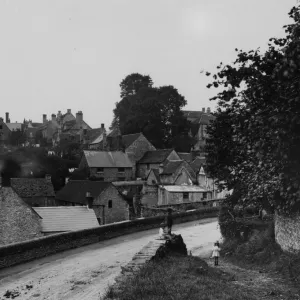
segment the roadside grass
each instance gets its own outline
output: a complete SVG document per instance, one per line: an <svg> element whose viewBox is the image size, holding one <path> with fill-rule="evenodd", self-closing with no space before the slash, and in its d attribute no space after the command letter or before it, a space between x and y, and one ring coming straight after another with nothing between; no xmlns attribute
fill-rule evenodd
<svg viewBox="0 0 300 300"><path fill-rule="evenodd" d="M284 279L288 280L295 283L300 281L300 253L296 254L284 253L275 241L274 230L270 225L267 229L255 230L245 242L240 239L232 238L226 238L221 247L222 247L221 255L233 263L240 266L259 269L270 272L280 273Z"/></svg>
<svg viewBox="0 0 300 300"><path fill-rule="evenodd" d="M126 278L125 281L120 284L117 289L110 287L102 300L114 299L125 300L139 299L140 300L185 300L183 299L196 300L252 300L257 299L255 296L255 291L248 290L243 288L238 289L234 283L234 277L227 274L215 268L209 267L207 263L198 257L188 256L172 255L163 259L150 262L143 267L135 276Z"/></svg>

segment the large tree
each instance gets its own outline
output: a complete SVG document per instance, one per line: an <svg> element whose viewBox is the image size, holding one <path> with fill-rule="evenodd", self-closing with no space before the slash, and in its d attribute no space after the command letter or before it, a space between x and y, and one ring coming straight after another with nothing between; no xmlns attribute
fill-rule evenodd
<svg viewBox="0 0 300 300"><path fill-rule="evenodd" d="M265 53L260 53L259 49L246 52L238 50L237 58L233 65L225 65L221 64L217 67L219 71L213 75L212 83L208 87L224 88L211 100L218 100L218 109L215 115L216 119L208 129L209 137L207 141L208 163L208 171L229 187L238 186L241 191L239 201L244 204L248 202L262 204L266 199L272 207L282 213L288 213L298 208L300 201L299 193L300 183L300 79L300 15L299 8L294 7L289 14L295 23L285 26L286 38L270 38L269 47Z"/></svg>
<svg viewBox="0 0 300 300"><path fill-rule="evenodd" d="M121 101L117 103L114 112L114 119L111 127L118 126L122 134L127 134L139 132L143 132L148 139L158 148L180 146L178 143L179 139L184 139L185 143L185 148L188 152L192 141L188 134L189 124L183 114L182 109L187 103L185 99L178 91L175 87L171 86L153 87L152 79L148 76L137 74L131 74L124 79L121 83Z"/></svg>

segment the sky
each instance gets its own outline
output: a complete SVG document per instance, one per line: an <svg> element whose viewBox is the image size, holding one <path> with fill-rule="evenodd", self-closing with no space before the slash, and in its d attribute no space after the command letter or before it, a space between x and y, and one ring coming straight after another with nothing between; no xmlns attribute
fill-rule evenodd
<svg viewBox="0 0 300 300"><path fill-rule="evenodd" d="M172 85L185 97L188 103L185 110L200 110L204 107L214 109L217 103L208 100L216 94L216 90L206 88L209 79L199 71L203 70L214 72L219 62L232 63L236 57L235 48L246 50L261 48L266 49L269 38L284 36L282 26L291 23L288 13L298 0L132 0L0 0L0 116L5 118L5 112L9 112L12 122L22 122L24 118L42 123L42 115L46 114L49 119L60 110L63 114L69 108L75 116L77 111L82 111L84 120L93 128L99 127L102 122L109 128L113 115L112 110L120 99L120 81L133 72L150 75L155 86Z"/></svg>

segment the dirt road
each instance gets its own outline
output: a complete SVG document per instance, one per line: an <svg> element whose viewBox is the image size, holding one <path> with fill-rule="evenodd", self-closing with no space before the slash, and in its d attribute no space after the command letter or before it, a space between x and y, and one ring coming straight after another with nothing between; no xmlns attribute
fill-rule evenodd
<svg viewBox="0 0 300 300"><path fill-rule="evenodd" d="M155 229L123 236L76 249L67 251L41 259L4 270L0 270L0 300L8 299L8 295L16 295L15 299L27 300L32 299L58 300L62 299L67 300L99 300L100 296L104 293L108 285L114 282L114 278L121 272L121 266L126 265L137 252L150 241L157 237L158 233L158 229ZM176 225L174 227L173 232L181 234L189 250L194 255L209 255L213 242L220 238L220 233L217 224L217 218L212 218Z"/></svg>

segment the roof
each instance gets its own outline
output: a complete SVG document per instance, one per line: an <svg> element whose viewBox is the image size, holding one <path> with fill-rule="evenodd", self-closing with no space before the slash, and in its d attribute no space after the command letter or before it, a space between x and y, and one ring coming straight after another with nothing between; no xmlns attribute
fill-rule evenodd
<svg viewBox="0 0 300 300"><path fill-rule="evenodd" d="M109 182L105 182L85 180L70 180L56 195L56 199L69 202L83 204L87 204L86 197L86 192L90 192L92 197L97 197L106 189L111 185L113 185Z"/></svg>
<svg viewBox="0 0 300 300"><path fill-rule="evenodd" d="M93 141L94 140L98 137L103 133L103 128L99 127L101 128L96 128L87 130L86 137L89 141Z"/></svg>
<svg viewBox="0 0 300 300"><path fill-rule="evenodd" d="M168 185L166 186L160 186L160 188L162 188L168 191L169 192L202 192L206 192L206 190L198 186L194 185Z"/></svg>
<svg viewBox="0 0 300 300"><path fill-rule="evenodd" d="M87 150L83 152L85 156L89 167L95 167L116 168L120 168L118 167L127 168L132 168L132 163L126 153L119 151L105 152L107 151L87 151Z"/></svg>
<svg viewBox="0 0 300 300"><path fill-rule="evenodd" d="M199 124L203 124L207 125L212 119L213 121L215 117L210 113L199 111L183 111L184 116L191 122L194 123Z"/></svg>
<svg viewBox="0 0 300 300"><path fill-rule="evenodd" d="M194 171L195 172L197 173L200 169L201 166L205 165L206 161L206 158L204 157L196 157L194 161L191 163L190 164L190 165Z"/></svg>
<svg viewBox="0 0 300 300"><path fill-rule="evenodd" d="M170 174L174 174L175 172L182 163L184 161L180 160L173 160L175 161L170 161L165 165L162 173L160 174L165 175Z"/></svg>
<svg viewBox="0 0 300 300"><path fill-rule="evenodd" d="M167 158L173 150L174 149L164 149L160 150L157 150L147 151L138 163L142 164L158 163L163 163Z"/></svg>
<svg viewBox="0 0 300 300"><path fill-rule="evenodd" d="M12 178L11 181L11 185L12 187L20 197L54 197L55 195L52 183L44 178Z"/></svg>
<svg viewBox="0 0 300 300"><path fill-rule="evenodd" d="M63 206L61 207L58 206L54 207L32 207L42 218L41 222L42 226L42 232L60 232L80 230L91 228L99 226L95 213L93 209L89 209L85 206L74 206L76 207L68 206Z"/></svg>
<svg viewBox="0 0 300 300"><path fill-rule="evenodd" d="M179 157L183 160L184 160L189 163L192 162L193 157L191 153L177 153Z"/></svg>
<svg viewBox="0 0 300 300"><path fill-rule="evenodd" d="M21 130L22 130L22 123L5 123L7 127L8 127L10 131Z"/></svg>
<svg viewBox="0 0 300 300"><path fill-rule="evenodd" d="M143 134L141 133L133 133L135 134L131 134L123 135L122 137L122 141L125 147L126 148L127 148L136 140Z"/></svg>

